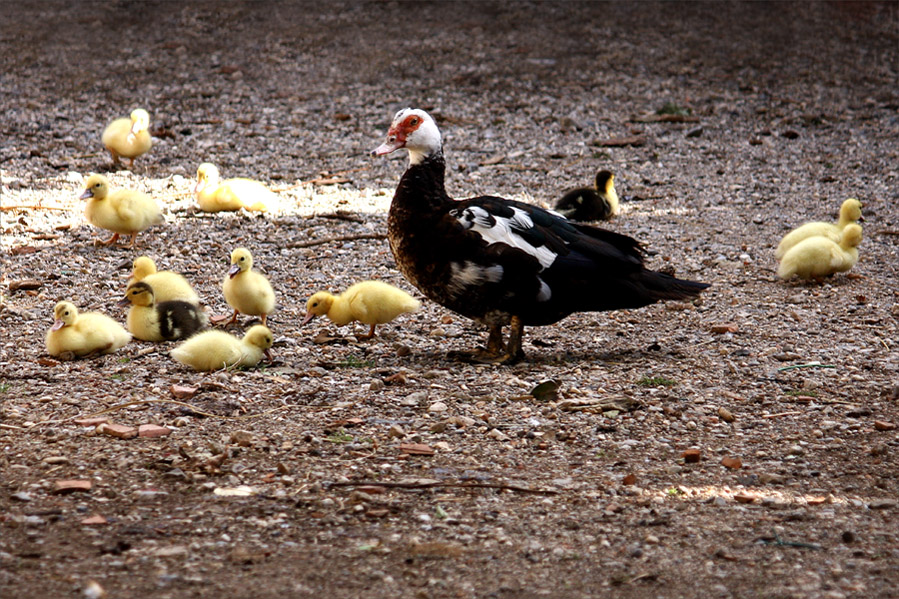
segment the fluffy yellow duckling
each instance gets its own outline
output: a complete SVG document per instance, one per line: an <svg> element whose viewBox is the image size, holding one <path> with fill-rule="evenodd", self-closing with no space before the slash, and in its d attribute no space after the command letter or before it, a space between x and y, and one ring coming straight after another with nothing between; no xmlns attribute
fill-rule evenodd
<svg viewBox="0 0 899 599"><path fill-rule="evenodd" d="M102 141L104 145L111 154L114 162L118 163L121 156L130 159L129 167L133 167L134 159L148 151L152 144L149 128L150 117L147 111L143 109L136 109L130 113L130 118L120 118L113 121L107 126L102 135Z"/></svg>
<svg viewBox="0 0 899 599"><path fill-rule="evenodd" d="M204 163L199 166L197 173L197 183L194 190L200 209L206 212L235 211L243 208L253 211L265 211L277 204L277 196L261 183L251 179L241 178L236 178L220 181L219 169L211 163Z"/></svg>
<svg viewBox="0 0 899 599"><path fill-rule="evenodd" d="M302 324L306 324L317 315L326 315L329 320L339 326L355 321L370 325L369 334L360 338L369 339L374 336L376 325L390 322L401 314L416 311L420 306L420 302L404 291L380 281L365 281L353 285L337 297L324 291L313 294L307 302L307 312Z"/></svg>
<svg viewBox="0 0 899 599"><path fill-rule="evenodd" d="M126 322L128 329L134 337L147 341L160 341L187 338L206 326L207 319L205 313L196 306L187 302L176 300L157 303L151 286L142 280L130 285L126 291L125 298L119 302L120 306L131 304Z"/></svg>
<svg viewBox="0 0 899 599"><path fill-rule="evenodd" d="M118 323L108 316L94 312L79 313L76 307L71 302L61 301L54 308L54 323L46 335L45 343L48 354L65 359L87 356L97 353L109 354L127 344L131 339L131 335Z"/></svg>
<svg viewBox="0 0 899 599"><path fill-rule="evenodd" d="M123 189L110 193L108 180L104 175L93 174L86 181L85 190L79 198L88 200L85 210L85 216L92 225L114 232L110 239L100 243L107 245L114 243L120 235L127 234L131 236L129 248L133 247L138 233L152 225L163 223L163 218L159 208L154 200L147 195L137 191Z"/></svg>
<svg viewBox="0 0 899 599"><path fill-rule="evenodd" d="M841 206L837 223L819 222L813 222L807 223L788 233L781 241L775 251L775 258L779 260L783 258L787 251L803 240L815 236L823 236L838 244L845 227L855 223L861 219L861 210L862 204L856 199L851 198L844 201Z"/></svg>
<svg viewBox="0 0 899 599"><path fill-rule="evenodd" d="M595 175L595 188L579 188L568 192L556 203L555 210L570 220L582 221L609 220L619 214L619 199L614 184L614 174L607 170L601 170Z"/></svg>
<svg viewBox="0 0 899 599"><path fill-rule="evenodd" d="M155 262L147 256L142 256L134 259L132 274L127 285L140 281L144 281L152 287L157 302L162 302L174 300L180 300L199 306L199 297L185 278L180 274L170 271L158 271Z"/></svg>
<svg viewBox="0 0 899 599"><path fill-rule="evenodd" d="M179 362L199 371L208 371L231 367L255 367L264 356L271 362L270 348L273 342L272 332L264 325L255 325L249 329L242 339L222 331L206 331L192 337L171 351L170 355Z"/></svg>
<svg viewBox="0 0 899 599"><path fill-rule="evenodd" d="M268 315L273 311L275 306L275 298L273 288L265 276L252 269L253 261L251 253L245 248L237 248L231 252L231 266L223 281L223 289L226 302L234 309L234 314L228 324L234 323L240 313L250 315L260 316L264 326Z"/></svg>
<svg viewBox="0 0 899 599"><path fill-rule="evenodd" d="M814 279L820 282L823 277L850 270L857 262L859 257L857 248L862 238L862 227L856 224L851 224L844 228L839 244L832 241L828 238L821 236L811 237L801 241L788 250L781 262L777 274L784 279L788 279L795 275L803 279Z"/></svg>

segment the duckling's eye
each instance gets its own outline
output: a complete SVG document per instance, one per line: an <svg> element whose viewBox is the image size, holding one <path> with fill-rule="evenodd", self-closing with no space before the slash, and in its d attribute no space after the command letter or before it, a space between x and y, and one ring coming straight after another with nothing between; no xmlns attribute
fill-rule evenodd
<svg viewBox="0 0 899 599"><path fill-rule="evenodd" d="M316 307L320 304L318 302L314 302L312 305L312 307Z"/></svg>
<svg viewBox="0 0 899 599"><path fill-rule="evenodd" d="M64 313L65 316L68 316L70 313L67 309Z"/></svg>

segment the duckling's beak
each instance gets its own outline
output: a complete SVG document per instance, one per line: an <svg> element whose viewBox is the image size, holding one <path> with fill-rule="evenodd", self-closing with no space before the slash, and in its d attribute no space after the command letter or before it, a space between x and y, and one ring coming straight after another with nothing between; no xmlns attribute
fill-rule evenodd
<svg viewBox="0 0 899 599"><path fill-rule="evenodd" d="M266 349L265 351L264 349L264 355L267 361L271 363L272 361L273 363L273 356L270 350Z"/></svg>
<svg viewBox="0 0 899 599"><path fill-rule="evenodd" d="M126 297L117 301L116 304L121 307L127 306L130 304L130 300Z"/></svg>
<svg viewBox="0 0 899 599"><path fill-rule="evenodd" d="M207 182L203 179L201 179L196 182L193 192L194 193L200 193L205 187Z"/></svg>
<svg viewBox="0 0 899 599"><path fill-rule="evenodd" d="M93 191L90 189L86 189L78 198L82 200L87 199L93 197Z"/></svg>
<svg viewBox="0 0 899 599"><path fill-rule="evenodd" d="M859 222L865 222L865 220L863 216L859 216L858 221Z"/></svg>
<svg viewBox="0 0 899 599"><path fill-rule="evenodd" d="M388 134L386 141L371 152L371 156L379 156L388 154L405 146L405 139L391 131Z"/></svg>
<svg viewBox="0 0 899 599"><path fill-rule="evenodd" d="M50 330L52 331L56 331L64 327L66 323L62 320L55 320L55 321Z"/></svg>
<svg viewBox="0 0 899 599"><path fill-rule="evenodd" d="M239 265L235 263L231 265L228 272L229 278L232 278L238 274L241 270Z"/></svg>
<svg viewBox="0 0 899 599"><path fill-rule="evenodd" d="M314 312L308 311L305 316L304 320L301 322L301 326L305 325L306 324L312 320L315 316Z"/></svg>

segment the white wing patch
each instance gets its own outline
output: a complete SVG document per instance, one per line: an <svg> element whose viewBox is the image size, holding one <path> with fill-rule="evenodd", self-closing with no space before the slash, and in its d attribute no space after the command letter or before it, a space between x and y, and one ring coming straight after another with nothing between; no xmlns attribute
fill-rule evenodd
<svg viewBox="0 0 899 599"><path fill-rule="evenodd" d="M551 289L542 279L538 277L541 286L538 292L537 297L537 302L545 302L550 300L552 295Z"/></svg>
<svg viewBox="0 0 899 599"><path fill-rule="evenodd" d="M450 264L451 272L450 279L448 283L449 289L455 298L465 293L466 288L479 286L488 283L498 283L502 278L504 270L501 265L484 266L476 264L470 261L463 262L454 262Z"/></svg>
<svg viewBox="0 0 899 599"><path fill-rule="evenodd" d="M557 254L544 246L536 247L529 243L517 233L515 229L526 229L533 228L534 224L529 215L523 209L512 207L513 215L510 219L490 214L487 210L477 206L472 206L455 213L458 219L467 229L475 231L489 244L502 243L521 250L536 258L543 268L549 268L555 261Z"/></svg>

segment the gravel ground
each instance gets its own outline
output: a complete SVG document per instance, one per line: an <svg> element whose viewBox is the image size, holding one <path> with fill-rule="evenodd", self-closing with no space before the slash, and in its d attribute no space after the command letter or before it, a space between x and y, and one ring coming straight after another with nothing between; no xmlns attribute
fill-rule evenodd
<svg viewBox="0 0 899 599"><path fill-rule="evenodd" d="M0 312L0 595L7 597L502 597L685 597L846 598L899 597L896 454L899 417L899 247L899 18L896 3L487 3L59 2L30 0L6 5L0 28L0 157L3 279ZM666 303L626 312L575 315L554 326L527 329L528 361L508 368L456 363L446 356L484 341L483 329L429 302L360 343L353 330L317 320L301 329L305 300L313 292L376 277L414 292L396 271L385 239L386 211L406 158L371 159L395 111L407 105L430 109L445 135L448 189L456 198L483 192L547 205L569 188L588 184L599 167L614 170L624 211L609 227L646 243L650 265L713 284L695 304ZM125 319L116 302L132 259L143 253L190 278L213 314L227 311L220 288L231 248L247 245L277 292L275 363L253 370L195 375L169 358L170 344L132 343L113 355L70 363L50 359L42 344L57 300ZM783 233L805 220L831 220L847 196L862 200L866 231L857 267L818 286L777 280L772 250ZM152 194L165 209L166 223L139 236L137 249L95 247L78 195L90 171ZM198 214L190 195L196 166L205 160L217 163L225 176L253 176L278 191L282 206L273 213ZM155 146L130 170L113 167L98 138L106 122L139 106L149 109ZM98 415L122 426L161 425L169 435L123 439L80 419ZM560 385L554 395L531 391L550 379ZM651 118L664 106L680 117Z"/></svg>

